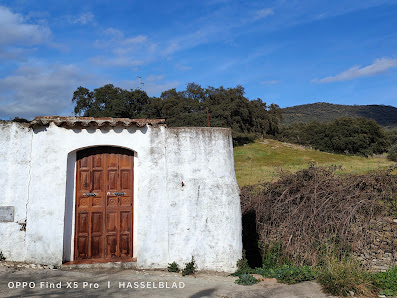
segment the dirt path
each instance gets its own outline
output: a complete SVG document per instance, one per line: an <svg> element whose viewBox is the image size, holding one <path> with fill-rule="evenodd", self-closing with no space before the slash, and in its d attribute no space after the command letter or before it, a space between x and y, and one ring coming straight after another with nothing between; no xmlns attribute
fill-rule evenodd
<svg viewBox="0 0 397 298"><path fill-rule="evenodd" d="M316 298L329 297L322 292L320 286L314 282L307 282L294 285L279 284L272 281L267 281L251 286L241 286L234 283L236 278L217 273L198 273L195 277L191 276L183 277L179 274L162 271L107 269L75 269L71 270L55 269L9 268L5 266L0 266L0 297L40 297L44 296L57 297L66 295L70 297L190 297L280 297L311 297Z"/></svg>

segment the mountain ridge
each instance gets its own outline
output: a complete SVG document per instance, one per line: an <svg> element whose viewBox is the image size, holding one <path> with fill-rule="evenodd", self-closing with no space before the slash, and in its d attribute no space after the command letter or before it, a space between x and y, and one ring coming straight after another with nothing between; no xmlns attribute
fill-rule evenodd
<svg viewBox="0 0 397 298"><path fill-rule="evenodd" d="M310 122L315 120L320 122L329 121L345 116L346 117L362 117L375 120L379 124L387 128L397 128L397 108L389 105L345 105L322 102L317 102L317 103L298 105L290 107L282 108L283 116L283 124L286 125L298 122Z"/></svg>

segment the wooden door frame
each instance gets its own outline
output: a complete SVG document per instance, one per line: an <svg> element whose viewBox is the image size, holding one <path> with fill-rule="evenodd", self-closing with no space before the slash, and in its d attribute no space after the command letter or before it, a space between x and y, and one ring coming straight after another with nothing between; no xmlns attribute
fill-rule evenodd
<svg viewBox="0 0 397 298"><path fill-rule="evenodd" d="M66 192L65 201L65 215L64 226L63 249L62 263L66 264L70 264L74 263L74 249L76 210L76 191L77 157L77 153L78 151L90 148L107 146L112 147L126 149L132 152L134 160L133 179L133 235L133 258L125 261L135 262L137 258L137 251L138 245L137 238L137 213L138 191L138 177L139 173L138 160L138 152L132 148L118 145L99 144L95 145L77 148L69 152L67 158ZM85 263L102 263L90 259ZM115 262L110 260L109 262Z"/></svg>

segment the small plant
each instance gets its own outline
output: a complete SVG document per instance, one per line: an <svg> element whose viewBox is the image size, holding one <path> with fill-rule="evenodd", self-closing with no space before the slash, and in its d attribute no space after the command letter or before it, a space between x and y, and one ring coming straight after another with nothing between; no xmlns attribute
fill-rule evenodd
<svg viewBox="0 0 397 298"><path fill-rule="evenodd" d="M247 261L245 250L243 250L242 253L242 258L237 261L237 268L236 272L235 272L230 275L235 276L240 276L244 274L253 273L253 269L249 267L248 260Z"/></svg>
<svg viewBox="0 0 397 298"><path fill-rule="evenodd" d="M236 280L235 283L241 285L251 285L255 284L259 282L253 275L247 274L242 274L242 275L238 277L240 278Z"/></svg>
<svg viewBox="0 0 397 298"><path fill-rule="evenodd" d="M192 255L192 259L191 262L184 264L186 265L184 269L182 271L182 276L194 274L196 271L197 267L195 263L194 257Z"/></svg>
<svg viewBox="0 0 397 298"><path fill-rule="evenodd" d="M375 274L374 275L376 285L381 289L380 294L386 295L389 296L397 296L397 266L394 267L389 269L388 271L384 272L379 272Z"/></svg>
<svg viewBox="0 0 397 298"><path fill-rule="evenodd" d="M312 268L308 266L282 265L284 266L273 268L268 268L264 267L255 269L255 273L260 274L266 277L276 278L279 281L288 284L293 284L305 281L315 280L316 275Z"/></svg>
<svg viewBox="0 0 397 298"><path fill-rule="evenodd" d="M6 260L6 259L3 254L1 250L0 253L0 261L2 261Z"/></svg>
<svg viewBox="0 0 397 298"><path fill-rule="evenodd" d="M281 254L281 243L276 242L268 244L265 244L263 248L263 267L272 268L277 267L281 262L280 258Z"/></svg>
<svg viewBox="0 0 397 298"><path fill-rule="evenodd" d="M173 262L169 264L168 268L168 272L179 272L180 270L179 265L175 262Z"/></svg>

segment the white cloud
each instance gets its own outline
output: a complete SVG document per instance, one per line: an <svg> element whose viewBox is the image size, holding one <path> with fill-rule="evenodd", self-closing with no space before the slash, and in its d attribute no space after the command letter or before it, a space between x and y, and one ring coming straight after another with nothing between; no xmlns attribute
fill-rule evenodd
<svg viewBox="0 0 397 298"><path fill-rule="evenodd" d="M136 67L141 65L150 60L156 49L156 44L152 42L144 35L140 35L129 37L125 37L123 32L117 29L109 28L103 31L106 38L99 40L99 39L95 41L95 46L104 51L104 55L94 57L89 60L97 65L105 66L128 67Z"/></svg>
<svg viewBox="0 0 397 298"><path fill-rule="evenodd" d="M70 115L72 112L72 104L71 100L74 92L78 86L82 85L90 81L90 78L81 74L81 70L77 67L73 65L39 65L28 65L20 66L13 74L1 79L0 80L0 88L2 91L0 98L0 118L12 118L16 116L30 118L41 115L50 115L66 113Z"/></svg>
<svg viewBox="0 0 397 298"><path fill-rule="evenodd" d="M164 75L148 75L145 79L147 82L151 82L160 81L164 79Z"/></svg>
<svg viewBox="0 0 397 298"><path fill-rule="evenodd" d="M317 83L327 83L331 82L351 80L356 78L375 75L383 73L387 71L388 69L397 67L397 59L383 58L378 58L370 65L363 67L357 65L334 76L330 76L320 79L313 79L312 82Z"/></svg>
<svg viewBox="0 0 397 298"><path fill-rule="evenodd" d="M264 9L263 9L256 11L256 14L255 18L256 20L265 18L269 16L274 14L274 11L270 8L266 8Z"/></svg>
<svg viewBox="0 0 397 298"><path fill-rule="evenodd" d="M192 67L182 64L178 63L176 64L175 65L176 69L180 70L181 71L188 71L192 69Z"/></svg>
<svg viewBox="0 0 397 298"><path fill-rule="evenodd" d="M108 57L103 56L100 56L92 58L91 57L90 61L97 65L103 66L107 66L128 67L134 67L139 66L144 64L144 60L137 60L129 57L123 56L115 56L110 58Z"/></svg>
<svg viewBox="0 0 397 298"><path fill-rule="evenodd" d="M87 12L76 16L68 16L67 18L70 23L74 24L78 24L85 25L89 23L93 23L95 22L95 18L93 14L91 12Z"/></svg>
<svg viewBox="0 0 397 298"><path fill-rule="evenodd" d="M278 80L266 80L268 81L264 81L260 82L260 84L265 85L274 85L280 83L280 81Z"/></svg>
<svg viewBox="0 0 397 298"><path fill-rule="evenodd" d="M29 46L42 43L48 40L51 34L51 32L49 28L43 25L37 24L32 24L28 23L26 19L21 15L13 12L4 6L0 6L0 46L13 45L18 45Z"/></svg>

